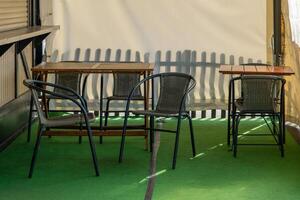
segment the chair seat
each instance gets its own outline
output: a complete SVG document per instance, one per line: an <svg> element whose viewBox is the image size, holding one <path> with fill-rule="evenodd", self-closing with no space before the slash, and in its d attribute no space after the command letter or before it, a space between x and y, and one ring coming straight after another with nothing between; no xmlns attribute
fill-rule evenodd
<svg viewBox="0 0 300 200"><path fill-rule="evenodd" d="M274 109L270 108L259 108L255 110L251 109L251 110L246 108L243 104L243 100L241 99L237 99L234 103L237 108L238 111L240 111L240 114L245 114L249 113L252 114L256 113L273 114L277 112Z"/></svg>
<svg viewBox="0 0 300 200"><path fill-rule="evenodd" d="M53 99L64 99L62 98L57 96L51 95L46 95L46 99L50 99L48 100ZM74 98L75 99L76 99L78 98L74 95L67 95ZM41 98L42 98L42 96L38 97Z"/></svg>
<svg viewBox="0 0 300 200"><path fill-rule="evenodd" d="M128 96L111 96L107 97L107 100L127 100L128 98ZM144 97L142 96L134 96L130 99L133 100L144 100Z"/></svg>
<svg viewBox="0 0 300 200"><path fill-rule="evenodd" d="M55 117L47 119L46 123L45 121L44 124L45 126L50 127L66 126L75 125L81 122L84 122L84 118L83 114L69 114L71 115ZM90 121L95 119L95 117L94 113L88 113L88 120Z"/></svg>
<svg viewBox="0 0 300 200"><path fill-rule="evenodd" d="M139 111L135 111L131 112L134 114L141 115L146 115L160 117L176 117L180 114L178 113L170 113L162 111L150 110L137 110ZM186 116L187 114L187 112L182 113L183 116Z"/></svg>

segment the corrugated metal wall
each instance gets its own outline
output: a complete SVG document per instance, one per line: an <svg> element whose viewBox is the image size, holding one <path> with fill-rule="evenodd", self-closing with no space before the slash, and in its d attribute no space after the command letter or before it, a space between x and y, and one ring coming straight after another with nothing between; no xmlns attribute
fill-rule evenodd
<svg viewBox="0 0 300 200"><path fill-rule="evenodd" d="M23 66L20 58L18 58L17 67L15 62L15 47L14 44L11 48L0 57L0 107L5 104L22 94L27 90L22 83L25 77ZM0 0L0 32L29 26L28 25L29 19L28 15L29 5L28 0ZM24 50L29 66L33 65L32 64L32 46L30 43Z"/></svg>
<svg viewBox="0 0 300 200"><path fill-rule="evenodd" d="M29 7L28 0L0 0L0 31L4 31L9 30L20 28L28 26L28 9Z"/></svg>
<svg viewBox="0 0 300 200"><path fill-rule="evenodd" d="M18 58L17 67L15 67L15 46L12 46L5 54L0 57L0 107L5 104L26 92L27 88L23 85L23 80L26 78L24 68L19 55ZM30 44L22 51L24 51L29 68L31 65L32 67L32 44ZM15 96L15 89L17 89L17 96ZM16 83L15 79L17 79Z"/></svg>
<svg viewBox="0 0 300 200"><path fill-rule="evenodd" d="M0 151L6 147L22 130L27 124L27 120L29 108L30 94L22 83L25 78L25 74L23 64L20 55L16 55L16 46L12 45L0 58ZM29 16L31 4L29 0L0 0L0 32L27 27L31 21ZM32 44L29 44L23 51L26 57L29 68L32 66Z"/></svg>
<svg viewBox="0 0 300 200"><path fill-rule="evenodd" d="M0 57L0 103L0 107L5 104L14 99L15 97L15 58L14 56L15 52L15 48L13 45L4 55Z"/></svg>

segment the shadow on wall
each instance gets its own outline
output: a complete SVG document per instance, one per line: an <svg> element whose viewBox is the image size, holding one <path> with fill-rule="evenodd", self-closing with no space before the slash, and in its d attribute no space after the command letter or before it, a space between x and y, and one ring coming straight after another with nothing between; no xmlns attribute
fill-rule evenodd
<svg viewBox="0 0 300 200"><path fill-rule="evenodd" d="M169 72L180 72L190 74L196 79L197 83L195 88L188 97L187 102L187 108L190 110L222 110L222 116L225 117L225 111L227 108L228 85L231 77L222 75L218 71L221 64L237 64L249 62L262 62L259 60L248 59L246 60L242 57L235 58L233 55L227 56L223 54L212 53L208 54L205 51L201 52L190 50L179 51L175 52L169 51L164 52L158 51L151 57L150 53L145 53L142 58L140 51L127 50L123 52L119 49L114 51L110 49L103 50L97 48L93 53L91 49L82 50L78 48L74 50L74 54L70 52L65 52L60 55L56 49L51 56L50 62L65 61L71 61L69 60L90 62L93 61L102 61L109 62L130 61L151 63L155 63L155 68L154 73ZM89 79L87 83L87 93L85 94L90 102L93 101L97 104L99 99L100 75L97 74L89 75ZM111 95L112 77L111 75L104 75L104 96ZM120 106L120 102L117 102L114 106L116 107ZM215 111L211 114L215 116Z"/></svg>

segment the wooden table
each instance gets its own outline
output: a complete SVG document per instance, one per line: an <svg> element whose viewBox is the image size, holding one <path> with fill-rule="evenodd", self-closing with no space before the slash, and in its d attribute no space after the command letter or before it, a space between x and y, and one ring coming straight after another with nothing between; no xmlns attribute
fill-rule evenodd
<svg viewBox="0 0 300 200"><path fill-rule="evenodd" d="M290 67L286 66L270 66L264 65L266 66L258 65L221 65L219 71L220 73L224 74L233 75L237 74L238 75L266 75L285 76L289 76L295 74L293 70ZM233 98L232 95L233 94L232 90L232 86L230 83L229 85L228 107L228 135L230 135L231 124L230 120L231 114L231 107L233 102L231 102ZM283 109L283 126L285 123L285 109ZM285 129L283 129L283 134L284 136L283 139L285 143ZM284 98L283 100L283 106L284 104ZM230 143L230 140L226 142Z"/></svg>
<svg viewBox="0 0 300 200"><path fill-rule="evenodd" d="M235 74L254 75L274 75L283 76L295 74L291 68L287 66L265 66L247 65L221 65L219 71L220 73L225 74Z"/></svg>
<svg viewBox="0 0 300 200"><path fill-rule="evenodd" d="M128 63L124 62L119 63L113 62L59 62L57 63L47 63L37 66L31 69L34 75L39 74L45 82L47 79L47 75L51 73L87 73L85 74L93 73L97 73L101 74L106 73L136 73L145 77L149 76L153 72L154 66L153 64L145 63ZM102 118L103 108L103 76L101 76L100 95L100 127L93 127L93 135L100 136L120 136L122 132L121 127L112 126L106 127L103 126ZM82 136L86 135L86 132L72 129L68 130L60 130L59 129L46 131L44 135L59 136ZM147 126L147 120L145 117L145 122L143 126L137 127L131 127L135 129L128 130L126 134L129 136L144 136L146 139L146 145L148 133L143 129ZM146 110L149 106L149 83L144 86L144 104Z"/></svg>

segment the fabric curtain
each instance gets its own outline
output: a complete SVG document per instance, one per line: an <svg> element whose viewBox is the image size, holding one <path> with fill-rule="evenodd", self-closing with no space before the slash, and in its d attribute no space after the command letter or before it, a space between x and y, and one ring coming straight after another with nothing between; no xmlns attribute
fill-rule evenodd
<svg viewBox="0 0 300 200"><path fill-rule="evenodd" d="M229 76L219 75L218 70L221 64L236 64L250 62L266 62L267 47L266 32L266 5L266 1L258 0L196 0L109 0L42 0L41 11L42 24L47 25L51 24L60 25L60 30L55 35L52 48L49 44L46 51L53 56L47 60L55 61L64 60L72 60L131 61L155 62L155 73L167 71L174 71L187 73L193 75L197 82L196 88L189 97L189 108L196 110L221 108L226 110L226 102L228 91ZM90 75L87 86L87 96L91 101L98 102L99 94L99 75ZM105 87L104 96L111 95L112 76L106 76L104 81Z"/></svg>
<svg viewBox="0 0 300 200"><path fill-rule="evenodd" d="M53 0L53 23L61 25L61 31L59 31L55 39L54 48L62 52L69 52L72 56L76 48L106 49L109 48L127 50L125 49L137 50L144 53L148 52L154 57L154 53L159 50L165 52L169 50L173 51L182 50L202 50L208 52L215 52L219 54L232 55L237 58L241 56L247 58L259 59L265 62L266 58L266 1L258 0L247 1L247 0L174 0L154 0L150 1L144 0L108 0Z"/></svg>
<svg viewBox="0 0 300 200"><path fill-rule="evenodd" d="M293 1L282 1L282 12L284 20L285 27L284 34L285 36L284 41L285 45L284 54L284 65L292 67L295 72L295 75L285 78L287 79L286 90L286 113L289 121L300 125L300 102L299 98L300 88L300 48L297 43L297 33L299 36L299 30L295 32L295 27L293 26L294 20L290 20L290 16L297 14L300 14L299 10L295 14L295 10L290 10ZM293 12L293 15L290 15L290 12ZM289 5L290 2L290 7Z"/></svg>

